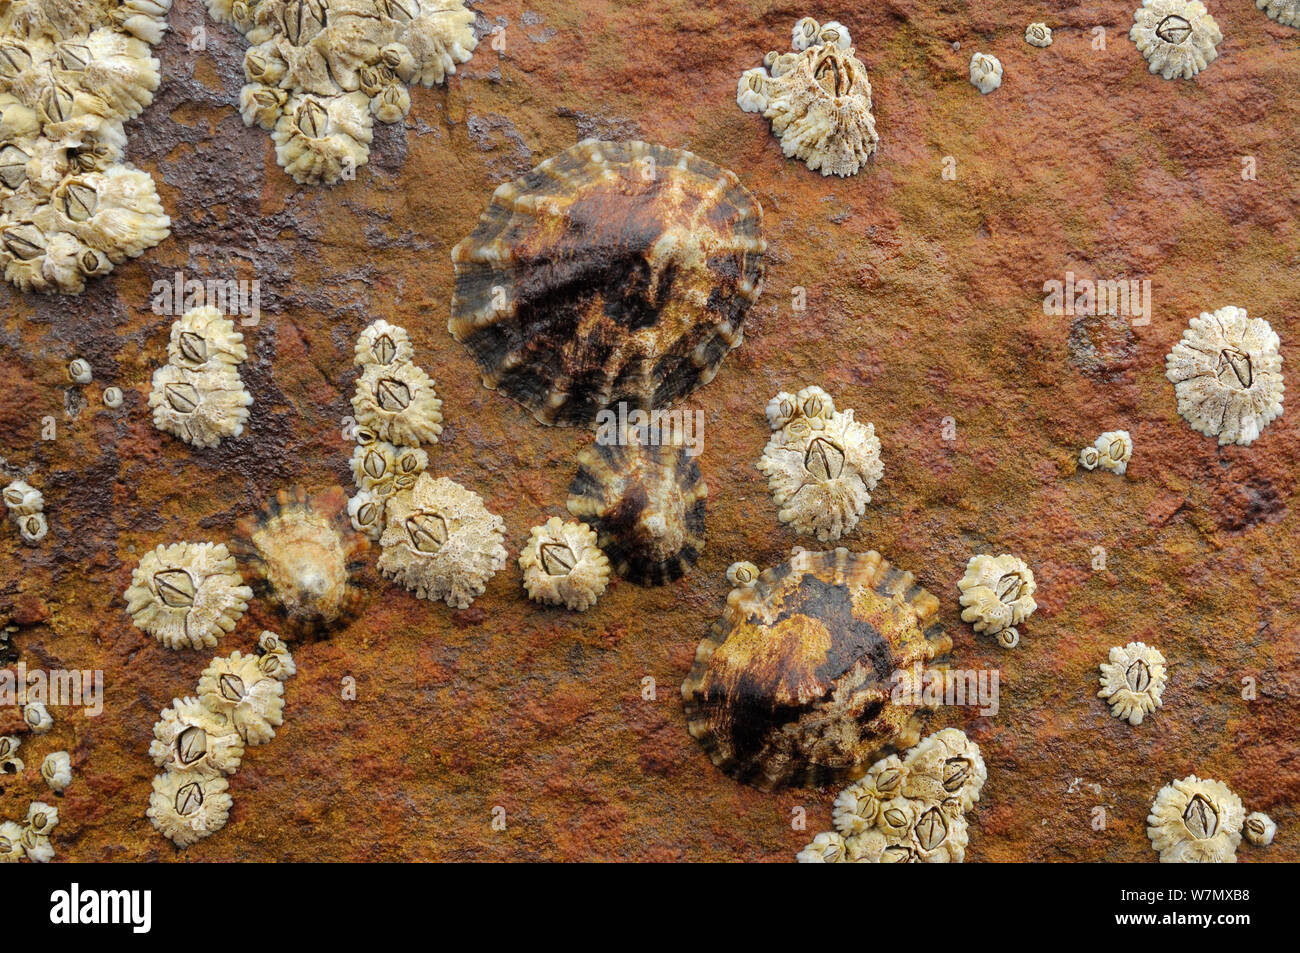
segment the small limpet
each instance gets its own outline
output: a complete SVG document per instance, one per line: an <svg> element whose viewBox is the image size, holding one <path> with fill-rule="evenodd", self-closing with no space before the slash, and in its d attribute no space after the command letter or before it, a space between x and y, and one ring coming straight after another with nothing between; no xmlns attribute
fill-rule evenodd
<svg viewBox="0 0 1300 953"><path fill-rule="evenodd" d="M1267 846L1272 843L1277 829L1276 823L1267 815L1261 812L1252 812L1246 819L1244 825L1244 833L1247 840L1255 846Z"/></svg>
<svg viewBox="0 0 1300 953"><path fill-rule="evenodd" d="M226 779L220 775L206 776L183 772L166 772L155 776L147 815L155 828L179 847L185 847L225 827L232 804Z"/></svg>
<svg viewBox="0 0 1300 953"><path fill-rule="evenodd" d="M72 782L71 763L71 758L68 752L64 751L51 752L44 759L40 768L42 777L54 793L63 793Z"/></svg>
<svg viewBox="0 0 1300 953"><path fill-rule="evenodd" d="M437 397L432 379L417 365L409 363L383 365L378 363L365 365L356 387L352 402L357 422L364 427L371 428L383 440L402 445L436 444L442 431L442 401Z"/></svg>
<svg viewBox="0 0 1300 953"><path fill-rule="evenodd" d="M1135 11L1130 37L1148 62L1150 73L1159 73L1166 79L1181 78L1190 80L1217 58L1217 46L1224 39L1221 30L1201 0L1143 0L1143 5Z"/></svg>
<svg viewBox="0 0 1300 953"><path fill-rule="evenodd" d="M194 371L169 363L155 370L148 403L153 412L154 423L157 428L199 448L215 447L223 438L241 436L253 401L234 366L221 363L210 363L201 370Z"/></svg>
<svg viewBox="0 0 1300 953"><path fill-rule="evenodd" d="M386 527L381 538L382 551L377 564L381 572L429 601L443 600L453 608L465 608L484 591L488 580L507 563L507 552L504 546L505 527L502 518L488 511L479 495L446 478L433 479L428 473L420 475L413 488L396 493L387 503Z"/></svg>
<svg viewBox="0 0 1300 953"><path fill-rule="evenodd" d="M174 772L190 772L203 776L230 775L239 768L244 752L244 741L224 714L212 711L195 698L173 699L172 707L163 709L153 729L154 739L149 746L149 753L156 766Z"/></svg>
<svg viewBox="0 0 1300 953"><path fill-rule="evenodd" d="M170 363L191 370L198 370L218 364L235 366L245 361L248 355L243 336L235 327L234 322L214 307L204 306L189 310L174 322L171 329L168 351Z"/></svg>
<svg viewBox="0 0 1300 953"><path fill-rule="evenodd" d="M1025 32L1025 41L1029 44L1041 48L1045 48L1051 45L1053 41L1052 31L1044 22L1036 22L1028 25Z"/></svg>
<svg viewBox="0 0 1300 953"><path fill-rule="evenodd" d="M1024 622L1038 607L1033 597L1037 587L1033 573L1024 561L1010 554L996 556L976 555L969 560L964 577L958 582L963 621L972 623L975 632L998 636L1003 647L1012 648L1019 642L1019 634L1015 627Z"/></svg>
<svg viewBox="0 0 1300 953"><path fill-rule="evenodd" d="M1002 86L1003 68L998 58L989 54L976 52L972 58L970 65L970 82L983 94L989 94Z"/></svg>
<svg viewBox="0 0 1300 953"><path fill-rule="evenodd" d="M32 734L39 735L49 732L53 726L53 719L44 703L37 701L27 702L22 707L22 716L24 722Z"/></svg>
<svg viewBox="0 0 1300 953"><path fill-rule="evenodd" d="M1264 319L1251 319L1243 308L1229 306L1193 319L1166 359L1166 376L1175 386L1179 413L1197 432L1217 438L1220 445L1232 443L1250 445L1263 429L1283 413L1284 387L1279 337Z"/></svg>
<svg viewBox="0 0 1300 953"><path fill-rule="evenodd" d="M593 606L608 584L609 560L598 547L596 533L583 523L552 517L544 525L531 528L529 541L520 554L519 561L525 587L531 600L554 605L564 604L570 610L581 611Z"/></svg>
<svg viewBox="0 0 1300 953"><path fill-rule="evenodd" d="M411 363L414 357L414 350L406 329L389 323L380 318L364 329L358 337L354 351L354 363L363 368L370 365L389 366Z"/></svg>
<svg viewBox="0 0 1300 953"><path fill-rule="evenodd" d="M247 608L253 593L240 577L235 560L225 545L207 542L164 545L144 554L132 575L132 582L124 594L127 610L137 627L172 649L213 647L222 634L230 632Z"/></svg>
<svg viewBox="0 0 1300 953"><path fill-rule="evenodd" d="M274 737L275 731L283 722L284 687L279 679L264 674L256 656L245 656L236 650L229 658L215 657L201 675L197 688L198 699L210 712L224 717L249 747L267 743Z"/></svg>
<svg viewBox="0 0 1300 953"><path fill-rule="evenodd" d="M1141 724L1145 716L1162 706L1162 694L1167 681L1165 658L1159 651L1140 642L1131 642L1122 648L1112 647L1109 654L1109 661L1101 664L1100 689L1098 696L1108 701L1115 716L1135 726Z"/></svg>
<svg viewBox="0 0 1300 953"><path fill-rule="evenodd" d="M1162 787L1153 803L1147 821L1147 834L1162 863L1236 863L1235 851L1240 842L1245 818L1245 812L1239 797L1221 782L1191 775Z"/></svg>

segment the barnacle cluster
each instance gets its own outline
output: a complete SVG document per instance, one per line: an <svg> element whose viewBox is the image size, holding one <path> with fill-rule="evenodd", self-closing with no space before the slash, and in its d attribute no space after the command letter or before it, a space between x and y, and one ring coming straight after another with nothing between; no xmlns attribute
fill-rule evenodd
<svg viewBox="0 0 1300 953"><path fill-rule="evenodd" d="M959 729L947 728L929 736L902 757L894 754L876 762L863 776L841 791L833 806L834 831L821 833L796 856L799 863L853 862L876 863L961 863L968 843L968 825L965 814L978 800L988 772L978 746Z"/></svg>
<svg viewBox="0 0 1300 953"><path fill-rule="evenodd" d="M596 532L583 523L552 517L544 525L531 528L529 541L520 554L519 561L525 588L532 600L553 605L563 605L570 610L581 611L593 605L606 588L609 574L609 560L598 546Z"/></svg>
<svg viewBox="0 0 1300 953"><path fill-rule="evenodd" d="M1115 716L1126 720L1132 725L1140 725L1146 716L1162 706L1162 696L1167 679L1165 658L1158 650L1139 642L1131 642L1123 647L1111 647L1109 661L1101 665L1099 696L1109 703Z"/></svg>
<svg viewBox="0 0 1300 953"><path fill-rule="evenodd" d="M124 595L127 610L137 627L171 649L213 647L223 634L230 632L246 610L253 595L251 588L243 584L235 559L224 544L206 542L162 545L144 555L132 575L132 581Z"/></svg>
<svg viewBox="0 0 1300 953"><path fill-rule="evenodd" d="M819 541L837 540L854 529L883 473L879 441L871 423L856 423L853 410L837 411L830 396L819 387L806 387L797 394L778 393L767 406L766 415L773 433L756 467L768 478L769 487L780 510L779 519L801 534L815 535Z"/></svg>
<svg viewBox="0 0 1300 953"><path fill-rule="evenodd" d="M875 153L879 140L872 111L872 92L865 65L856 57L848 31L835 21L821 26L811 18L802 18L794 27L792 39L793 53L767 52L762 66L744 71L737 84L737 103L743 111L759 113L771 122L773 133L780 138L783 154L803 160L809 168L825 175L854 176Z"/></svg>
<svg viewBox="0 0 1300 953"><path fill-rule="evenodd" d="M229 657L215 657L201 675L195 697L179 698L161 712L148 753L161 773L154 777L147 815L155 828L179 847L186 847L225 826L232 804L227 778L240 767L246 748L268 743L283 722L284 682L297 670L285 643L272 632L261 633L256 654L246 656L235 650Z"/></svg>
<svg viewBox="0 0 1300 953"><path fill-rule="evenodd" d="M271 131L279 164L300 184L333 183L352 176L368 159L373 120L392 124L407 116L411 103L408 83L433 87L469 59L478 42L471 28L475 15L459 0L206 0L209 12L217 22L232 23L251 43L244 57L245 84L240 93L240 110L245 123Z"/></svg>
<svg viewBox="0 0 1300 953"><path fill-rule="evenodd" d="M1221 30L1201 0L1143 0L1142 6L1135 11L1130 37L1148 62L1151 73L1159 73L1166 79L1181 78L1190 80L1217 58L1217 46L1224 39Z"/></svg>
<svg viewBox="0 0 1300 953"><path fill-rule="evenodd" d="M346 505L352 528L368 539L376 542L384 532L386 503L395 493L410 489L428 466L428 456L421 443L435 444L442 431L441 400L437 397L432 379L414 362L414 350L407 331L380 318L362 331L354 347L354 363L361 368L352 400L356 425L354 436L356 443L350 463L357 492Z"/></svg>
<svg viewBox="0 0 1300 953"><path fill-rule="evenodd" d="M239 375L238 366L248 358L242 334L236 330L233 322L211 305L189 310L173 323L168 348L169 361L154 373L148 402L157 428L199 448L215 447L224 437L237 437L242 434L253 400Z"/></svg>
<svg viewBox="0 0 1300 953"><path fill-rule="evenodd" d="M1256 0L1257 8L1265 11L1269 17L1282 24L1295 27L1300 27L1300 0Z"/></svg>
<svg viewBox="0 0 1300 953"><path fill-rule="evenodd" d="M381 538L382 552L377 562L380 571L431 602L441 599L454 608L465 608L485 590L487 581L507 563L507 552L503 544L505 529L503 518L488 511L479 495L447 478L436 478L421 473L413 487L398 492L387 502L386 527Z"/></svg>
<svg viewBox="0 0 1300 953"><path fill-rule="evenodd" d="M8 514L16 526L22 539L26 542L34 544L43 539L48 533L48 523L44 511L44 499L42 493L28 484L25 480L19 478L7 485L2 494Z"/></svg>
<svg viewBox="0 0 1300 953"><path fill-rule="evenodd" d="M149 47L161 40L172 0L13 0L0 6L0 260L6 279L24 291L81 293L88 277L101 276L168 237L170 225L149 174L124 162L125 122L138 115L151 101L159 82L159 65Z"/></svg>
<svg viewBox="0 0 1300 953"><path fill-rule="evenodd" d="M1079 458L1080 465L1090 471L1099 467L1122 476L1126 472L1128 463L1132 456L1133 444L1130 434L1123 430L1105 432L1097 437L1092 446L1086 447L1080 451Z"/></svg>
<svg viewBox="0 0 1300 953"><path fill-rule="evenodd" d="M32 863L48 863L55 856L50 836L59 823L58 809L40 801L30 803L24 824L11 821L0 822L0 863L21 861L24 857ZM0 739L1 743L10 739Z"/></svg>
<svg viewBox="0 0 1300 953"><path fill-rule="evenodd" d="M1245 309L1229 306L1191 320L1182 337L1166 357L1166 377L1174 384L1179 413L1196 431L1219 440L1219 444L1250 445L1267 425L1283 414L1284 386L1279 338L1266 320L1249 317Z"/></svg>
<svg viewBox="0 0 1300 953"><path fill-rule="evenodd" d="M987 94L1001 87L1003 76L1003 68L999 59L993 55L976 52L973 56L970 64L969 73L970 82L983 94Z"/></svg>
<svg viewBox="0 0 1300 953"><path fill-rule="evenodd" d="M1025 32L1025 41L1029 44L1041 48L1045 48L1051 45L1053 41L1052 31L1045 22L1036 22L1028 25Z"/></svg>
<svg viewBox="0 0 1300 953"><path fill-rule="evenodd" d="M1241 840L1245 814L1241 799L1224 784L1216 780L1202 780L1193 774L1162 787L1153 803L1147 821L1148 836L1162 863L1236 863L1235 851Z"/></svg>
<svg viewBox="0 0 1300 953"><path fill-rule="evenodd" d="M958 584L963 621L972 623L975 632L995 635L1001 647L1010 649L1018 645L1020 636L1017 628L1038 608L1034 596L1036 585L1033 572L1024 561L1012 555L1004 554L999 556L976 555L969 560L965 574Z"/></svg>

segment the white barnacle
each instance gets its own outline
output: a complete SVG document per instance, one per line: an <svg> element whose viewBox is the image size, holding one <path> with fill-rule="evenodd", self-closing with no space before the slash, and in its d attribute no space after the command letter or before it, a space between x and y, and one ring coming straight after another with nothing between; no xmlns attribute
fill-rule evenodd
<svg viewBox="0 0 1300 953"><path fill-rule="evenodd" d="M18 526L21 538L26 542L35 543L43 539L48 533L48 522L44 513L39 512L30 515L18 517L16 521Z"/></svg>
<svg viewBox="0 0 1300 953"><path fill-rule="evenodd" d="M969 75L971 84L983 94L989 94L1002 86L1003 68L999 59L989 54L976 52L973 56L970 64Z"/></svg>
<svg viewBox="0 0 1300 953"><path fill-rule="evenodd" d="M219 775L205 776L182 772L165 772L155 777L147 815L155 828L179 847L185 847L220 830L226 824L232 803L226 779Z"/></svg>
<svg viewBox="0 0 1300 953"><path fill-rule="evenodd" d="M844 837L836 831L818 833L811 843L795 856L798 863L839 863L846 862L846 857Z"/></svg>
<svg viewBox="0 0 1300 953"><path fill-rule="evenodd" d="M570 610L582 611L594 605L607 586L609 574L609 560L597 545L597 534L585 523L552 517L544 525L531 528L529 541L520 553L519 564L523 574L523 583L531 600L552 605L563 605Z"/></svg>
<svg viewBox="0 0 1300 953"><path fill-rule="evenodd" d="M503 544L505 528L502 518L488 511L477 494L446 478L435 479L423 473L411 489L399 492L388 501L386 527L381 538L382 552L378 560L378 569L421 597L433 601L443 599L452 608L465 608L485 589L487 581L507 563L507 552Z"/></svg>
<svg viewBox="0 0 1300 953"><path fill-rule="evenodd" d="M1101 665L1099 696L1110 704L1114 715L1136 726L1141 724L1145 716L1162 706L1162 696L1167 681L1166 660L1158 650L1139 642L1131 642L1123 647L1111 647L1109 661Z"/></svg>
<svg viewBox="0 0 1300 953"><path fill-rule="evenodd" d="M39 513L43 510L44 502L42 493L21 479L16 479L4 488L2 495L10 515L15 518Z"/></svg>
<svg viewBox="0 0 1300 953"><path fill-rule="evenodd" d="M296 674L296 664L284 640L271 631L262 631L257 646L258 665L262 672L282 682Z"/></svg>
<svg viewBox="0 0 1300 953"><path fill-rule="evenodd" d="M1246 839L1255 846L1267 846L1271 844L1277 831L1277 825L1268 815L1261 812L1253 812L1246 817L1243 828Z"/></svg>
<svg viewBox="0 0 1300 953"><path fill-rule="evenodd" d="M1221 782L1190 775L1162 787L1153 803L1147 821L1148 836L1162 863L1236 863L1235 851L1241 839L1246 814L1239 797Z"/></svg>
<svg viewBox="0 0 1300 953"><path fill-rule="evenodd" d="M383 439L393 443L416 446L436 443L442 431L441 400L437 397L433 380L417 365L410 363L388 364L367 364L357 382L352 402L357 423L372 429Z"/></svg>
<svg viewBox="0 0 1300 953"><path fill-rule="evenodd" d="M1092 447L1081 452L1080 461L1088 470L1098 467L1120 475L1125 475L1133 450L1133 442L1129 432L1121 431L1107 431L1097 437ZM1087 465L1088 460L1094 461L1092 466ZM1088 454L1089 449L1094 452Z"/></svg>
<svg viewBox="0 0 1300 953"><path fill-rule="evenodd" d="M850 49L852 45L851 35L846 27L836 21L831 21L822 25L817 35L818 43L832 46L842 51Z"/></svg>
<svg viewBox="0 0 1300 953"><path fill-rule="evenodd" d="M975 632L997 635L1023 623L1038 607L1033 597L1036 589L1033 572L1024 561L1010 554L996 556L976 555L969 560L964 576L958 583L963 621L972 623ZM1015 638L1003 647L1013 647L1018 641L1018 630Z"/></svg>
<svg viewBox="0 0 1300 953"><path fill-rule="evenodd" d="M44 802L36 801L30 804L26 817L26 829L38 835L48 837L59 824L59 813L56 807Z"/></svg>
<svg viewBox="0 0 1300 953"><path fill-rule="evenodd" d="M744 71L737 83L737 105L746 113L761 113L766 109L769 101L768 88L768 75L765 69L758 67Z"/></svg>
<svg viewBox="0 0 1300 953"><path fill-rule="evenodd" d="M941 804L951 798L956 800L961 811L970 810L979 798L987 778L987 768L978 745L973 742L960 729L948 728L930 735L909 751L903 762L905 773L899 790L903 796L936 804Z"/></svg>
<svg viewBox="0 0 1300 953"><path fill-rule="evenodd" d="M1284 25L1295 27L1300 27L1300 0L1256 0L1257 8L1264 11L1270 18Z"/></svg>
<svg viewBox="0 0 1300 953"><path fill-rule="evenodd" d="M7 736L0 736L0 761L15 757L21 745L21 742L18 736L9 735Z"/></svg>
<svg viewBox="0 0 1300 953"><path fill-rule="evenodd" d="M148 403L157 428L199 448L214 448L223 438L240 436L248 419L253 399L246 389L235 367L219 362L209 364L199 371L168 363L154 372Z"/></svg>
<svg viewBox="0 0 1300 953"><path fill-rule="evenodd" d="M1190 80L1217 58L1217 46L1224 39L1221 30L1201 0L1143 0L1143 4L1135 12L1130 37L1147 61L1151 73L1158 73L1166 79L1181 78Z"/></svg>
<svg viewBox="0 0 1300 953"><path fill-rule="evenodd" d="M1220 444L1250 445L1267 425L1283 414L1284 386L1279 338L1267 321L1249 317L1245 309L1229 306L1193 319L1166 358L1166 377L1174 384L1179 414L1198 432L1217 439Z"/></svg>
<svg viewBox="0 0 1300 953"><path fill-rule="evenodd" d="M414 356L414 350L408 333L405 328L391 324L385 320L379 318L361 332L355 345L354 364L364 368L373 365L388 367L412 363Z"/></svg>
<svg viewBox="0 0 1300 953"><path fill-rule="evenodd" d="M37 832L29 826L24 828L20 840L25 854L28 860L33 863L48 863L54 858L55 852L49 836Z"/></svg>
<svg viewBox="0 0 1300 953"><path fill-rule="evenodd" d="M18 863L24 858L25 854L22 843L23 827L18 823L11 821L0 822L0 863Z"/></svg>
<svg viewBox="0 0 1300 953"><path fill-rule="evenodd" d="M149 753L156 767L172 772L189 772L198 776L231 775L239 768L244 752L244 741L224 713L212 710L193 697L174 699L171 707L163 709L153 729L154 739L149 746Z"/></svg>
<svg viewBox="0 0 1300 953"><path fill-rule="evenodd" d="M245 656L236 650L230 657L215 657L202 674L197 687L198 699L210 712L224 717L249 747L264 744L274 737L275 731L283 722L283 705L284 687L280 680L263 673L256 656Z"/></svg>
<svg viewBox="0 0 1300 953"><path fill-rule="evenodd" d="M170 219L165 213L149 173L121 165L112 165L102 172L97 171L66 179L55 191L52 201L60 231L72 235L86 248L101 252L114 264L137 257L170 235Z"/></svg>
<svg viewBox="0 0 1300 953"><path fill-rule="evenodd" d="M364 93L354 92L338 96L292 95L285 104L272 132L278 163L300 184L333 184L354 173L367 162L373 133L369 99Z"/></svg>
<svg viewBox="0 0 1300 953"><path fill-rule="evenodd" d="M236 329L233 321L210 305L189 310L173 323L168 347L169 361L174 365L195 371L221 364L233 366L244 362L248 356L242 333Z"/></svg>
<svg viewBox="0 0 1300 953"><path fill-rule="evenodd" d="M1039 48L1045 48L1051 45L1053 41L1052 31L1045 22L1036 22L1028 25L1024 36L1026 43Z"/></svg>
<svg viewBox="0 0 1300 953"><path fill-rule="evenodd" d="M22 705L22 718L29 731L37 735L48 733L53 727L53 718L44 703L39 701L32 701Z"/></svg>
<svg viewBox="0 0 1300 953"><path fill-rule="evenodd" d="M372 489L361 490L348 500L347 510L352 527L371 541L378 541L384 530L385 496Z"/></svg>
<svg viewBox="0 0 1300 953"><path fill-rule="evenodd" d="M730 565L726 572L726 578L731 585L738 587L752 586L758 580L759 572L758 567L750 561L739 561Z"/></svg>
<svg viewBox="0 0 1300 953"><path fill-rule="evenodd" d="M818 21L811 17L804 17L796 22L792 30L792 49L799 53L811 47L818 44L821 27Z"/></svg>
<svg viewBox="0 0 1300 953"><path fill-rule="evenodd" d="M71 762L70 754L65 751L57 751L49 754L43 759L40 771L43 778L52 791L59 793L65 791L72 781Z"/></svg>
<svg viewBox="0 0 1300 953"><path fill-rule="evenodd" d="M248 606L253 591L243 583L234 558L225 545L204 542L161 545L143 556L124 595L127 609L137 627L171 649L212 647L222 634L231 631Z"/></svg>

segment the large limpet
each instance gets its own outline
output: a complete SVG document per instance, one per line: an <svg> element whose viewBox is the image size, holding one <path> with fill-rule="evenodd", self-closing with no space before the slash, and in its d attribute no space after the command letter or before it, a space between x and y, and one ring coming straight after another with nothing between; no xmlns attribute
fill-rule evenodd
<svg viewBox="0 0 1300 953"><path fill-rule="evenodd" d="M796 549L789 562L763 572L755 583L732 590L724 614L698 648L694 664L682 686L689 731L700 741L715 764L732 777L765 790L784 785L820 785L854 779L884 750L914 745L920 736L920 708L893 700L900 689L910 696L925 667L932 667L952 646L937 621L938 600L915 583L913 574L895 568L874 551L856 554L842 548L818 554Z"/></svg>
<svg viewBox="0 0 1300 953"><path fill-rule="evenodd" d="M540 164L522 179L499 186L474 232L452 250L456 280L448 328L476 360L485 386L502 391L546 424L590 426L602 410L621 404L644 411L666 406L713 378L727 353L741 343L746 312L759 295L763 272L762 209L733 173L690 153L648 143L585 141Z"/></svg>

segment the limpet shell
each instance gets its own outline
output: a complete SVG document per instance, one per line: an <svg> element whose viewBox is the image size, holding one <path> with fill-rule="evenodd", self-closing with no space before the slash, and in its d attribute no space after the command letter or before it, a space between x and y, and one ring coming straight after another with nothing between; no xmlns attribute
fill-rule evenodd
<svg viewBox="0 0 1300 953"><path fill-rule="evenodd" d="M924 666L937 667L952 645L937 621L938 600L916 584L912 574L893 567L874 551L854 555L844 548L818 554L796 549L789 562L763 572L755 584L731 591L724 614L698 648L694 664L682 687L689 729L718 767L734 778L765 790L785 785L820 785L859 778L883 750L913 745L920 737L919 709L893 701L895 689L908 687Z"/></svg>
<svg viewBox="0 0 1300 953"><path fill-rule="evenodd" d="M473 356L487 388L500 390L546 424L590 426L609 407L650 410L667 406L712 379L729 351L741 344L746 313L761 291L764 249L761 206L732 173L689 152L645 143L586 140L540 164L522 179L499 186L474 232L452 250L455 280L448 330Z"/></svg>
<svg viewBox="0 0 1300 953"><path fill-rule="evenodd" d="M164 545L144 554L132 575L132 582L124 594L127 610L137 627L172 649L213 647L222 634L232 631L254 594L240 577L235 560L225 545L207 542Z"/></svg>
<svg viewBox="0 0 1300 953"><path fill-rule="evenodd" d="M1162 863L1236 863L1235 851L1241 840L1245 814L1241 801L1225 784L1216 780L1202 780L1193 774L1162 787L1153 803L1147 821L1147 833Z"/></svg>
<svg viewBox="0 0 1300 953"><path fill-rule="evenodd" d="M593 606L606 587L609 574L609 560L597 545L597 534L583 523L552 517L544 525L531 528L529 541L520 554L519 561L525 587L531 600L554 605L563 605L570 610L581 611Z"/></svg>

